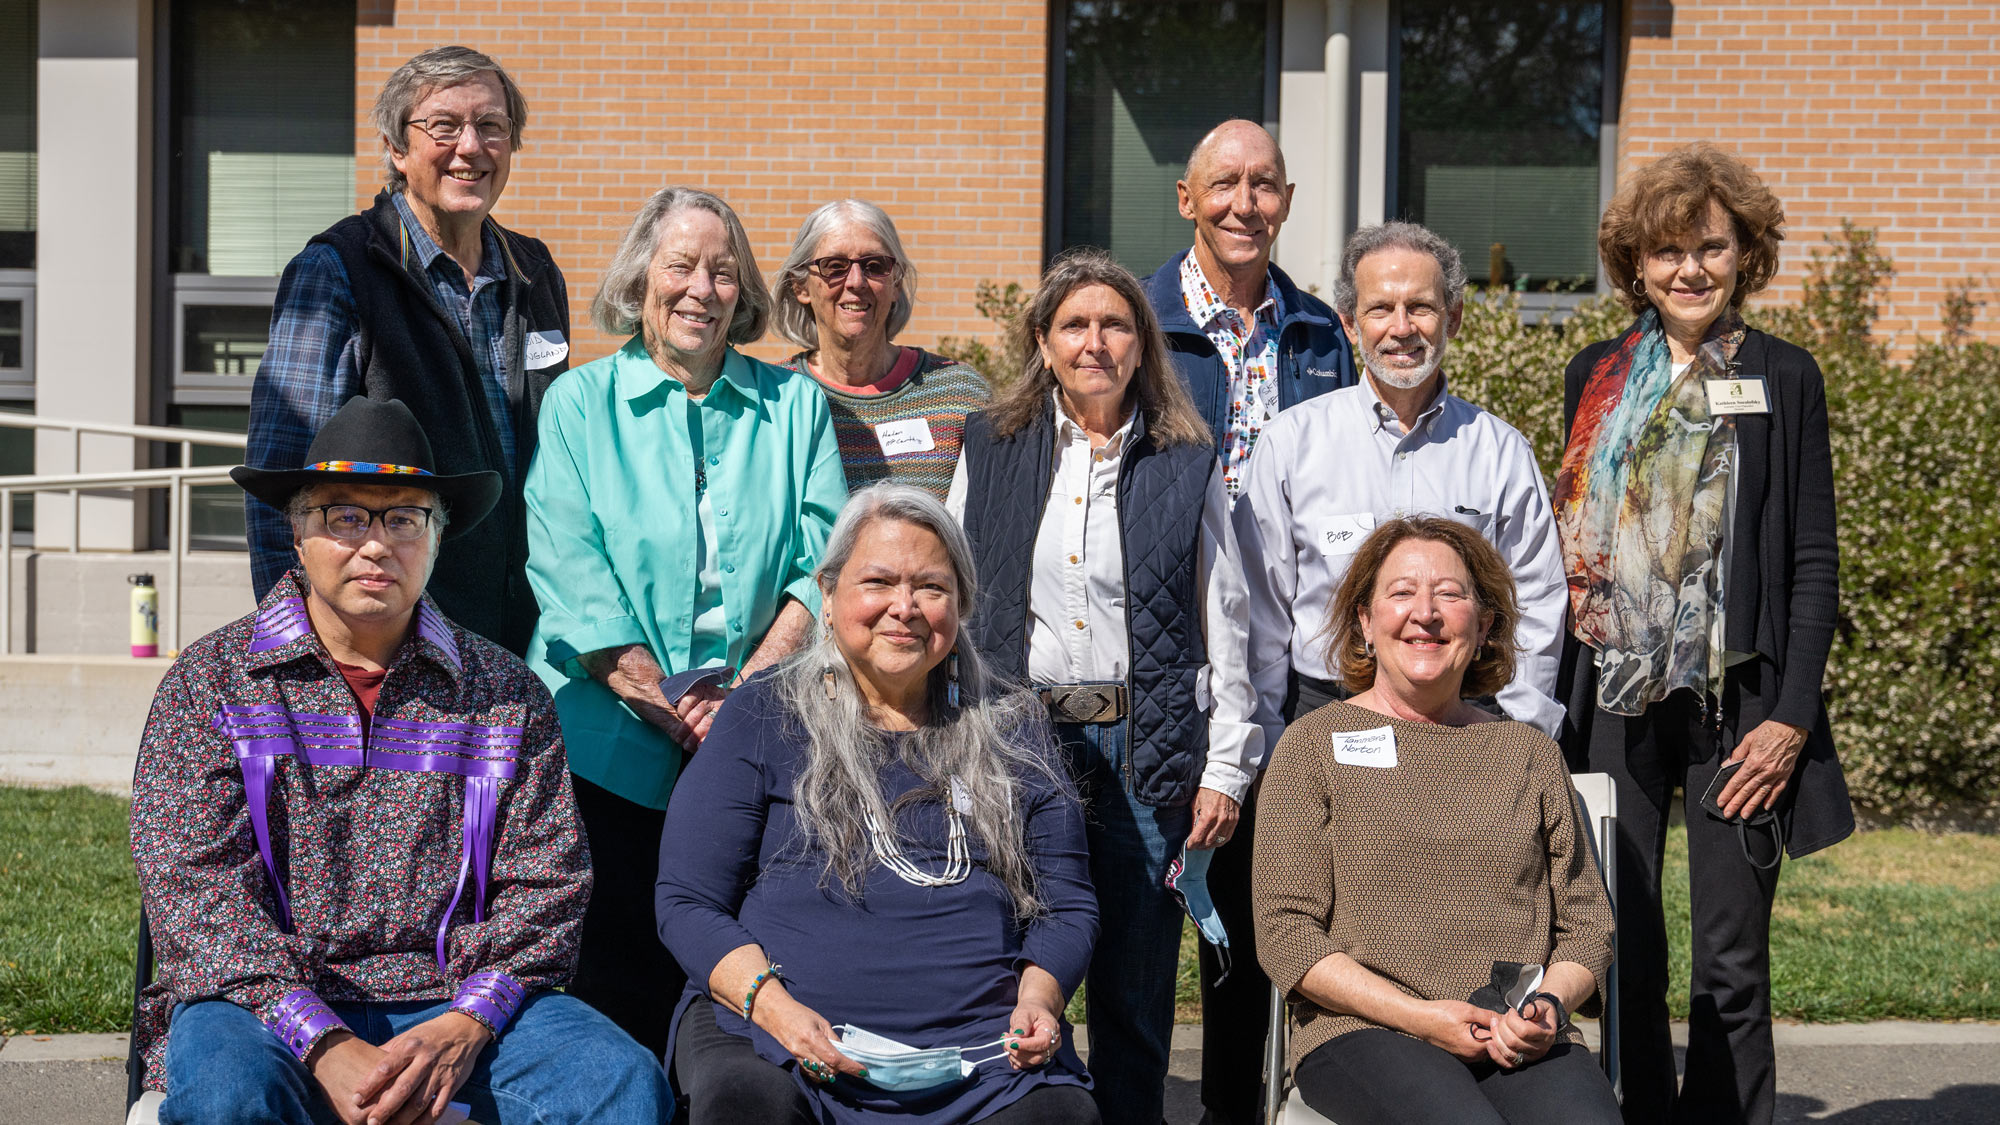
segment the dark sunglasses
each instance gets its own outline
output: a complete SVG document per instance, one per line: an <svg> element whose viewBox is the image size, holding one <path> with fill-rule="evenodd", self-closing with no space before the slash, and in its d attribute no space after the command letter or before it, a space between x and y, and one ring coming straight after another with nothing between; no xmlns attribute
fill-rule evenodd
<svg viewBox="0 0 2000 1125"><path fill-rule="evenodd" d="M807 270L824 281L831 283L845 279L854 265L859 265L865 277L877 280L889 278L898 270L898 261L891 255L870 255L854 259L836 256L831 256L814 259L806 264Z"/></svg>

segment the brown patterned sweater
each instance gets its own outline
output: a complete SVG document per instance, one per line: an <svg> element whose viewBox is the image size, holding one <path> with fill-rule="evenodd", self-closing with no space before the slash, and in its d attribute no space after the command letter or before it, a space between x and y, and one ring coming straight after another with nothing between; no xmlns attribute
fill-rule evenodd
<svg viewBox="0 0 2000 1125"><path fill-rule="evenodd" d="M1598 993L1583 1008L1585 1015L1598 1010L1611 957L1612 913L1597 867L1582 832L1570 782L1556 744L1526 724L1504 721L1457 728L1396 720L1338 701L1294 721L1276 747L1259 795L1252 880L1258 958L1276 986L1289 993L1326 956L1341 951L1411 996L1462 1001L1488 982L1493 961L1581 963L1597 977ZM1291 1065L1336 1036L1374 1026L1358 1016L1338 1015L1292 995ZM1393 730L1393 767L1381 749L1345 764L1334 759L1337 733ZM1581 1041L1572 1027L1563 1038Z"/></svg>

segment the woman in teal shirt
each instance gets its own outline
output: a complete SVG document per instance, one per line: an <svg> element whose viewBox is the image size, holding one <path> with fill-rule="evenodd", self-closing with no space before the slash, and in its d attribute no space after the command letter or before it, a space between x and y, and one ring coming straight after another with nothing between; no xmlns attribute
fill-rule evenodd
<svg viewBox="0 0 2000 1125"><path fill-rule="evenodd" d="M847 490L825 399L809 378L741 355L731 346L759 339L770 316L768 297L741 221L722 199L693 188L667 188L644 204L611 263L591 312L606 333L634 335L619 352L568 372L551 386L541 406L538 452L526 479L530 582L543 610L527 658L555 697L596 877L572 990L658 1054L665 1046L669 1015L685 979L656 936L652 906L665 806L685 755L696 751L728 684L799 648L820 608L812 573Z"/></svg>

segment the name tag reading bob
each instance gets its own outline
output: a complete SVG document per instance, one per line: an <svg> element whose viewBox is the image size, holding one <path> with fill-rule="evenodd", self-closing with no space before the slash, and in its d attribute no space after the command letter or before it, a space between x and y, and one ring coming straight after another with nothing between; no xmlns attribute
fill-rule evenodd
<svg viewBox="0 0 2000 1125"><path fill-rule="evenodd" d="M1359 732L1336 732L1331 735L1335 761L1340 764L1387 769L1398 765L1394 728L1385 727Z"/></svg>
<svg viewBox="0 0 2000 1125"><path fill-rule="evenodd" d="M876 424L874 428L880 445L885 457L918 452L927 452L935 449L934 438L927 418L919 417Z"/></svg>
<svg viewBox="0 0 2000 1125"><path fill-rule="evenodd" d="M1710 415L1766 414L1770 413L1764 379L1755 377L1747 378L1705 379L1705 389Z"/></svg>

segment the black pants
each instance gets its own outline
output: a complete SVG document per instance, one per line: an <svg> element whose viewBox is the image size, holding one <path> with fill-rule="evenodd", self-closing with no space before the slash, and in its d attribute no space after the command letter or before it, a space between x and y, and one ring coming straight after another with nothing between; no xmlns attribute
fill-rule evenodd
<svg viewBox="0 0 2000 1125"><path fill-rule="evenodd" d="M1263 1052L1269 1021L1269 980L1258 962L1254 938L1251 874L1255 821L1255 789L1245 798L1240 821L1229 842L1217 849L1209 870L1208 887L1230 940L1227 976L1217 951L1205 942L1198 943L1201 992L1203 1009L1201 1099L1210 1121L1220 1125L1251 1125L1262 1120ZM1294 675L1282 712L1287 723L1349 693L1337 684Z"/></svg>
<svg viewBox="0 0 2000 1125"><path fill-rule="evenodd" d="M677 1084L687 1101L690 1125L813 1125L817 1118L792 1073L759 1057L749 1040L719 1029L711 1002L696 1001L683 1016L675 1042L674 1067ZM990 1125L1096 1125L1101 1120L1090 1093L1079 1086L1053 1085L1038 1087L1015 1102L979 1120Z"/></svg>
<svg viewBox="0 0 2000 1125"><path fill-rule="evenodd" d="M1560 1043L1539 1061L1506 1071L1487 1060L1469 1065L1440 1048L1394 1031L1372 1028L1340 1036L1309 1053L1296 1068L1297 1093L1312 1110L1345 1125L1618 1125L1619 1109L1607 1079L1585 1048Z"/></svg>
<svg viewBox="0 0 2000 1125"><path fill-rule="evenodd" d="M588 840L595 880L593 892L582 921L578 966L569 992L606 1016L659 1058L664 1055L672 1012L686 985L687 976L659 939L654 902L660 842L665 812L637 804L572 774L576 802Z"/></svg>
<svg viewBox="0 0 2000 1125"><path fill-rule="evenodd" d="M1625 1121L1767 1125L1775 1109L1775 1065L1770 1013L1769 926L1778 873L1752 865L1736 829L1703 813L1699 801L1719 767L1746 732L1729 720L1720 734L1703 723L1700 704L1684 689L1653 705L1639 718L1596 711L1586 765L1613 778L1618 800L1617 844L1621 1062ZM1691 1007L1685 1077L1677 1089L1667 1005L1667 949L1661 882L1669 804L1677 787L1682 787L1687 829L1692 934ZM1758 862L1771 863L1776 850L1774 840L1752 831L1748 843ZM1736 716L1732 673L1724 694L1724 715Z"/></svg>

